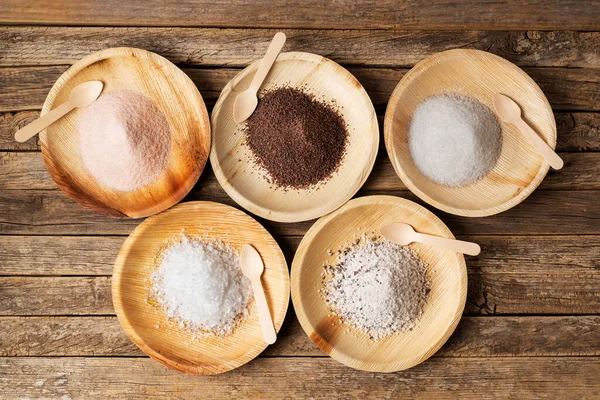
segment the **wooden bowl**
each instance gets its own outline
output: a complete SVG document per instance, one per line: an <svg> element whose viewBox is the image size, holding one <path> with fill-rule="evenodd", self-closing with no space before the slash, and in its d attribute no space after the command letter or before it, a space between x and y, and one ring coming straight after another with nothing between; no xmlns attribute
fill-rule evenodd
<svg viewBox="0 0 600 400"><path fill-rule="evenodd" d="M254 62L226 85L217 102L211 116L213 141L210 158L215 175L223 188L240 206L253 213L266 219L284 222L296 222L316 218L334 210L350 199L359 189L367 178L374 164L379 144L378 123L372 103L360 83L345 69L329 59L309 53L291 52L280 54L261 89L266 90L279 86L304 87L318 98L327 102L335 101L347 125L349 134L347 151L344 162L333 176L316 190L283 190L272 187L264 177L264 173L256 165L251 150L246 146L243 125L235 123L233 119L233 105L237 95L248 88L260 61Z"/></svg>
<svg viewBox="0 0 600 400"><path fill-rule="evenodd" d="M50 174L61 190L83 206L110 216L138 218L148 216L164 210L179 202L191 189L199 177L206 163L210 147L210 128L207 110L200 94L191 80L180 69L164 58L148 51L132 48L111 48L91 54L79 61L61 75L52 88L43 106L42 115L68 99L73 88L84 81L99 80L104 83L102 95L117 90L128 90L143 94L150 99L166 118L171 129L171 146L169 158L163 171L154 182L132 192L116 191L99 183L85 170L79 152L77 126L82 110L76 109L49 127L39 135L44 162Z"/></svg>
<svg viewBox="0 0 600 400"><path fill-rule="evenodd" d="M250 315L229 336L199 337L194 339L190 333L168 321L165 314L159 306L149 304L147 297L153 263L162 246L170 239L181 237L183 228L188 236L206 236L228 242L239 251L244 244L249 243L259 251L265 263L265 268L262 281L276 331L280 329L287 311L290 290L288 268L283 254L275 240L261 225L248 215L232 207L212 202L187 202L145 220L130 234L119 252L113 273L112 288L113 302L119 321L128 335L142 351L162 364L179 371L204 375L222 373L238 367L253 359L267 347L262 335L254 302L250 303Z"/></svg>
<svg viewBox="0 0 600 400"><path fill-rule="evenodd" d="M378 235L381 227L390 223L401 222L409 223L419 232L453 238L452 234L440 219L418 204L405 199L389 196L368 196L352 200L334 212L318 220L309 230L301 242L294 258L291 271L292 301L301 326L313 342L334 359L352 368L378 372L391 372L409 368L422 362L435 353L446 341L453 332L461 317L466 302L467 280L466 264L462 254L415 243L408 246L428 264L427 275L431 283L431 291L421 319L411 331L397 333L378 341L371 340L367 334L347 324L340 323L338 317L330 314L329 306L318 291L323 287L323 265L336 265L339 261L336 250L345 248L347 242L352 242L363 234Z"/></svg>
<svg viewBox="0 0 600 400"><path fill-rule="evenodd" d="M390 158L397 173L408 188L425 202L443 211L461 216L480 217L500 213L520 203L535 190L548 172L549 166L525 136L513 126L501 122L503 143L501 154L494 168L483 179L462 187L448 187L437 184L421 174L412 161L407 144L408 127L416 106L430 96L447 93L454 93L475 98L493 110L493 95L498 92L503 93L514 99L520 104L525 118L552 148L556 146L556 125L551 107L538 85L522 70L503 58L479 50L451 50L436 54L420 62L404 76L393 92L386 111L384 127L385 144Z"/></svg>

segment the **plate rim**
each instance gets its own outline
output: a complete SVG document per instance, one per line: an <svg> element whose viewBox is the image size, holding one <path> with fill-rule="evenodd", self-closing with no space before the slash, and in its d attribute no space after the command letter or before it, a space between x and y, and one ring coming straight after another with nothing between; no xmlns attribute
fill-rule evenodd
<svg viewBox="0 0 600 400"><path fill-rule="evenodd" d="M349 201L362 187L370 175L375 165L380 142L379 122L371 98L358 80L350 71L331 59L313 53L296 51L280 53L276 61L291 61L296 60L313 62L318 65L328 64L335 68L337 73L342 73L352 81L370 105L371 120L374 128L372 133L375 140L371 150L370 162L362 168L362 178L357 180L355 189L336 202L331 202L329 207L313 208L299 212L275 211L259 205L240 193L228 180L217 158L215 146L216 140L212 141L209 157L212 168L221 187L236 203L246 210L260 217L271 221L291 223L305 221L321 217L339 208ZM220 94L211 114L211 129L213 134L217 134L216 122L221 111L223 102L232 92L233 88L247 75L256 70L261 60L256 60L250 64L229 81Z"/></svg>
<svg viewBox="0 0 600 400"><path fill-rule="evenodd" d="M411 368L427 360L443 346L454 332L461 319L466 305L468 285L468 274L464 255L457 253L460 271L460 279L459 306L454 312L453 319L437 342L428 348L424 355L410 365L398 367L398 362L378 363L364 361L339 352L330 346L318 333L310 321L301 299L300 271L307 250L319 231L339 215L353 208L368 205L387 204L404 207L415 206L427 216L430 221L447 233L447 237L454 238L453 234L442 220L426 208L406 198L387 195L373 195L352 199L337 210L317 220L309 229L302 239L292 261L290 277L292 302L296 315L305 334L326 354L337 361L349 367L364 371L390 373Z"/></svg>
<svg viewBox="0 0 600 400"><path fill-rule="evenodd" d="M148 344L137 331L122 306L124 302L122 296L122 280L123 272L126 267L127 255L133 245L146 230L146 226L151 224L155 218L182 208L192 208L199 204L211 207L223 208L227 214L234 212L247 218L262 229L275 243L285 263L285 267L288 269L283 290L286 294L287 300L282 310L272 310L273 314L283 312L283 317L280 323L274 322L275 331L279 333L285 321L290 302L290 286L289 267L285 256L278 243L266 228L252 217L243 211L225 204L212 201L192 201L178 204L170 209L147 218L132 230L123 243L119 251L113 266L111 287L112 303L120 325L130 339L142 352L161 364L171 369L189 374L206 376L222 374L238 368L252 361L269 346L262 339L248 352L244 354L234 366L228 366L215 372L200 370L196 364L189 363L185 364L163 357L160 352L156 350Z"/></svg>
<svg viewBox="0 0 600 400"><path fill-rule="evenodd" d="M500 56L482 50L470 49L452 49L436 53L420 61L403 76L393 90L387 105L384 120L383 134L386 151L396 173L409 190L426 203L442 211L455 215L469 217L484 217L498 214L518 205L533 193L541 183L549 171L550 165L543 158L537 173L525 188L517 192L513 197L501 204L478 210L449 206L437 201L421 190L407 175L403 169L393 145L393 138L395 134L392 130L394 116L396 109L402 101L399 93L409 81L416 79L432 65L447 62L449 58L457 56L471 57L485 57L493 62L503 64L511 69L521 78L538 89L543 96L544 105L551 115L552 130L549 144L552 149L556 149L557 137L557 130L553 110L547 98L537 83L524 71L513 63Z"/></svg>

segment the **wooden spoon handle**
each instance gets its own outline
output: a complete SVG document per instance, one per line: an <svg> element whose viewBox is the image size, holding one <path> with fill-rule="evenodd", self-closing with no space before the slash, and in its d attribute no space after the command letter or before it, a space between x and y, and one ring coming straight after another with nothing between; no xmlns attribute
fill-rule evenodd
<svg viewBox="0 0 600 400"><path fill-rule="evenodd" d="M419 233L417 233L414 241L421 243L431 245L440 248L448 249L465 254L475 256L479 254L481 249L479 245L475 243L446 238Z"/></svg>
<svg viewBox="0 0 600 400"><path fill-rule="evenodd" d="M534 146L542 156L550 165L553 169L558 170L562 168L564 164L563 160L559 157L549 145L522 119L518 119L515 124L518 129L526 136L527 136Z"/></svg>
<svg viewBox="0 0 600 400"><path fill-rule="evenodd" d="M15 134L15 140L22 143L26 141L56 121L75 108L70 101L67 101L26 126L18 130Z"/></svg>
<svg viewBox="0 0 600 400"><path fill-rule="evenodd" d="M270 44L264 57L260 62L258 70L255 74L250 86L257 91L260 87L265 79L268 73L285 43L286 37L284 33L278 32L274 37Z"/></svg>
<svg viewBox="0 0 600 400"><path fill-rule="evenodd" d="M259 319L264 341L268 344L273 344L276 340L276 334L273 323L264 292L262 285L259 278L252 282L253 291L259 317Z"/></svg>

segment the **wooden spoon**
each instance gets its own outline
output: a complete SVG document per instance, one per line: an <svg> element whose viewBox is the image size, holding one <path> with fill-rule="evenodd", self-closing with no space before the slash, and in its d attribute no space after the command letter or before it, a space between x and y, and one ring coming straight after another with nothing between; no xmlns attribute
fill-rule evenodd
<svg viewBox="0 0 600 400"><path fill-rule="evenodd" d="M261 61L259 67L254 76L249 88L237 96L234 105L234 122L241 123L250 117L258 105L258 101L257 92L264 81L268 73L285 43L286 37L284 33L278 32L274 37L271 42L264 57Z"/></svg>
<svg viewBox="0 0 600 400"><path fill-rule="evenodd" d="M261 281L261 276L264 270L264 265L261 256L253 246L245 244L242 249L241 259L242 271L244 275L250 279L254 294L254 298L256 303L262 332L264 341L268 344L273 344L276 340L276 334L273 323L264 292Z"/></svg>
<svg viewBox="0 0 600 400"><path fill-rule="evenodd" d="M93 103L98 97L102 91L104 84L100 81L89 81L76 86L71 92L70 98L65 102L47 113L31 123L20 129L15 134L15 140L19 142L25 142L71 111L75 108L81 108L86 107Z"/></svg>
<svg viewBox="0 0 600 400"><path fill-rule="evenodd" d="M411 225L403 223L394 223L382 227L381 232L385 238L396 243L404 246L414 242L431 245L436 247L453 250L461 253L475 256L479 254L481 249L479 245L475 243L440 237L416 232Z"/></svg>
<svg viewBox="0 0 600 400"><path fill-rule="evenodd" d="M504 122L509 123L515 126L527 137L542 156L550 165L553 169L558 170L562 168L564 164L564 162L544 140L522 119L521 110L520 106L513 100L507 96L499 93L494 96L494 104L496 112Z"/></svg>

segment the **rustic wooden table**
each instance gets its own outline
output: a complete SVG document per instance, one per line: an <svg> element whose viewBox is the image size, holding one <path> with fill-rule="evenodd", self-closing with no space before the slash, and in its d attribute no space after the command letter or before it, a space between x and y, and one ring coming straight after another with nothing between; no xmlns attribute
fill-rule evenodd
<svg viewBox="0 0 600 400"><path fill-rule="evenodd" d="M600 398L600 3L596 0L532 0L527 2L466 0L439 3L431 1L283 1L275 7L271 1L131 0L85 1L1 0L0 5L0 168L0 398L54 398L275 397L280 398L331 397L498 397ZM482 245L481 257L468 257L469 288L467 308L456 333L434 357L409 371L379 375L352 370L324 356L302 331L291 308L278 342L246 366L220 376L200 377L176 373L146 358L126 336L114 315L110 292L112 265L124 238L140 220L111 220L84 210L60 192L45 170L36 140L19 145L11 139L16 129L36 117L52 84L69 65L91 52L107 47L132 46L152 50L176 63L192 78L211 108L223 87L241 68L261 56L277 27L289 35L286 49L319 53L347 66L366 88L381 116L391 91L409 67L430 54L452 48L477 48L498 54L521 66L541 85L554 109L558 127L558 150L567 164L559 173L550 172L538 190L519 206L497 216L471 219L452 216L433 210L461 239L472 239ZM359 195L382 193L416 199L401 183L382 148L375 169ZM291 260L297 244L311 223L283 224L263 221ZM187 200L212 200L232 204L208 167Z"/></svg>

